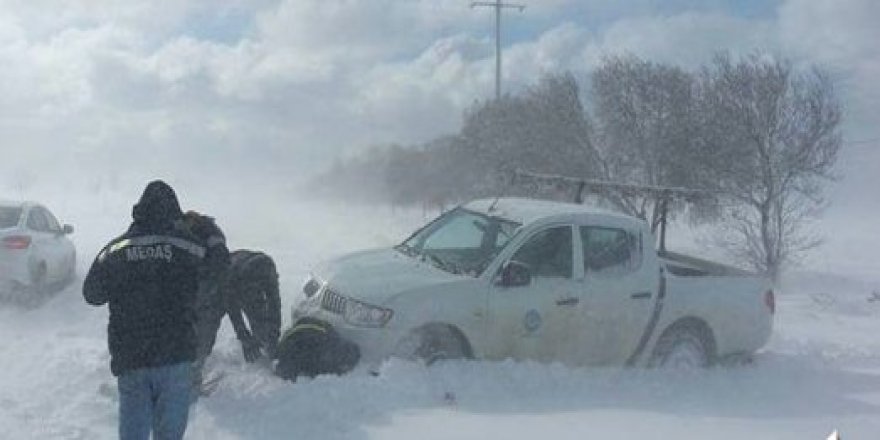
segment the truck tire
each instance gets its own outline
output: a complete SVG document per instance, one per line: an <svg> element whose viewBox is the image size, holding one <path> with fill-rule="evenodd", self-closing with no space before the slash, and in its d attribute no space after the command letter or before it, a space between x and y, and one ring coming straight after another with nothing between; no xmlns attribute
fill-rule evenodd
<svg viewBox="0 0 880 440"><path fill-rule="evenodd" d="M712 361L712 349L711 334L708 334L708 329L704 329L701 325L686 322L671 327L665 331L656 344L649 365L649 367L679 370L691 370L710 367Z"/></svg>

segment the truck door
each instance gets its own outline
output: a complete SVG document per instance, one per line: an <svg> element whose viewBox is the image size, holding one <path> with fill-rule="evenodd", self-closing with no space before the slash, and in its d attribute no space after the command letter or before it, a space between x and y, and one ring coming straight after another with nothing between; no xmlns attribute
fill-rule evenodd
<svg viewBox="0 0 880 440"><path fill-rule="evenodd" d="M579 234L583 256L584 275L582 287L585 303L584 312L580 319L580 331L575 333L582 339L581 345L585 362L591 364L623 364L636 349L652 314L658 288L657 284L659 279L649 260L643 258L645 243L641 231L631 231L621 228L593 226L579 226Z"/></svg>
<svg viewBox="0 0 880 440"><path fill-rule="evenodd" d="M568 351L570 324L575 319L580 307L579 286L574 277L573 227L569 225L556 225L539 230L527 238L509 259L528 266L532 279L526 286L508 287L493 283L489 291L489 303L490 319L488 331L487 357L497 359L509 358L538 360L543 361L564 360Z"/></svg>

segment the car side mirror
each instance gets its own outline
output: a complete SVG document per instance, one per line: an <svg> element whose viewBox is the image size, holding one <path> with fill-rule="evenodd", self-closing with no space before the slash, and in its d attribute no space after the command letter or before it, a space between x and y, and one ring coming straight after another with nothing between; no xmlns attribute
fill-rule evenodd
<svg viewBox="0 0 880 440"><path fill-rule="evenodd" d="M523 263L515 261L510 261L505 264L501 272L501 276L498 284L505 287L519 287L529 285L531 281L531 275L529 267Z"/></svg>
<svg viewBox="0 0 880 440"><path fill-rule="evenodd" d="M68 235L73 233L74 232L74 228L72 225L66 224L65 223L62 230L63 234Z"/></svg>

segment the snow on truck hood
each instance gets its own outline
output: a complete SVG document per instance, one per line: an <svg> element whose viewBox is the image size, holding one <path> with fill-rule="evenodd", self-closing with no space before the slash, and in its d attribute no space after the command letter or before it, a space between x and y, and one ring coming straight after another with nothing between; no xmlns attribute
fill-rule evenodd
<svg viewBox="0 0 880 440"><path fill-rule="evenodd" d="M327 282L334 291L344 296L376 305L384 305L398 294L411 290L459 280L462 276L443 271L430 264L405 255L393 249L377 249L357 252L324 262L317 267L313 273L320 281Z"/></svg>

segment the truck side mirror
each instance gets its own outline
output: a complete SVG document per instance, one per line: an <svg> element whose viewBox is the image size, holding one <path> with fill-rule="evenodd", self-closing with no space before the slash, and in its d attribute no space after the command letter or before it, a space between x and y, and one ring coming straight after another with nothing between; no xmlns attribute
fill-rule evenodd
<svg viewBox="0 0 880 440"><path fill-rule="evenodd" d="M501 276L498 284L504 287L519 287L529 285L531 281L531 276L529 267L523 263L515 261L509 261L504 266L501 272Z"/></svg>
<svg viewBox="0 0 880 440"><path fill-rule="evenodd" d="M74 229L72 225L66 224L63 227L62 232L63 230L63 234L68 235L73 233L74 231Z"/></svg>

